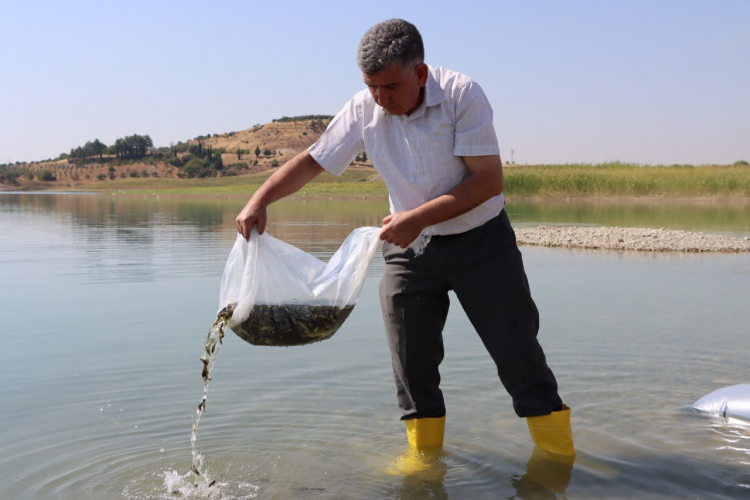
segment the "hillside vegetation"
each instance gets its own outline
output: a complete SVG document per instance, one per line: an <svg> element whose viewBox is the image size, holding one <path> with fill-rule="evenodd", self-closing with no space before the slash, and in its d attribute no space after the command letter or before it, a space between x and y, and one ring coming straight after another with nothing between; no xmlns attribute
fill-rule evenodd
<svg viewBox="0 0 750 500"><path fill-rule="evenodd" d="M326 128L332 117L321 115L285 117L264 125L257 125L245 130L220 134L209 134L165 147L155 148L150 136L137 134L119 139L109 146L96 139L62 154L58 158L41 161L0 165L0 188L25 190L38 189L68 189L73 188L108 189L122 186L125 180L183 179L232 178L273 170L313 144ZM354 163L354 167L367 168L371 165L363 152Z"/></svg>

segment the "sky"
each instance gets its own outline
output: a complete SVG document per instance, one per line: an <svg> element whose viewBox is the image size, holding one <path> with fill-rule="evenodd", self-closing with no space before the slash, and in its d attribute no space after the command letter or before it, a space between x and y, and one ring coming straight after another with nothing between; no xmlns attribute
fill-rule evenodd
<svg viewBox="0 0 750 500"><path fill-rule="evenodd" d="M336 113L364 84L356 63L357 44L368 27L394 17L414 22L423 36L427 63L468 74L482 86L491 103L503 160L529 164L621 161L646 164L723 164L750 159L750 0L596 0L380 1L372 4L347 1L123 1L118 2L76 1L0 0L0 163L49 159L96 138L109 145L122 136L148 133L158 147L199 136L241 130L285 116Z"/></svg>

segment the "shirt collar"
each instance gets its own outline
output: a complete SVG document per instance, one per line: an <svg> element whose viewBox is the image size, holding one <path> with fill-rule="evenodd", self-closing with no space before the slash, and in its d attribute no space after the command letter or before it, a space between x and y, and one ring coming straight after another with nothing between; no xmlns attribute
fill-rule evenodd
<svg viewBox="0 0 750 500"><path fill-rule="evenodd" d="M426 106L433 106L441 103L446 100L445 93L433 76L432 72L432 68L428 66L428 77L426 85L425 100Z"/></svg>
<svg viewBox="0 0 750 500"><path fill-rule="evenodd" d="M432 68L428 65L428 76L425 88L425 95L423 103L409 116L403 115L405 120L409 120L417 118L423 114L424 114L426 107L438 105L446 100L445 93L433 76L432 72Z"/></svg>

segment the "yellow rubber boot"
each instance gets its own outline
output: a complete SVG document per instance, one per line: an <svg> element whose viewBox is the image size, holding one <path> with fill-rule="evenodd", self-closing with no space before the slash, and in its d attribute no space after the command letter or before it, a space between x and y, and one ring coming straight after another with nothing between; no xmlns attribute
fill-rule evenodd
<svg viewBox="0 0 750 500"><path fill-rule="evenodd" d="M543 416L533 417L527 417L527 422L532 439L538 448L549 453L566 456L573 456L576 454L574 446L572 432L570 424L570 415L571 411L569 407L563 405L562 409Z"/></svg>
<svg viewBox="0 0 750 500"><path fill-rule="evenodd" d="M401 476L418 476L427 479L438 479L444 476L446 471L445 465L441 459L444 455L442 451L445 425L445 416L437 418L429 418L413 419L405 421L409 446L408 451L397 458L386 471L389 474Z"/></svg>
<svg viewBox="0 0 750 500"><path fill-rule="evenodd" d="M421 448L439 446L440 448L443 444L445 425L445 416L441 417L431 418L410 419L405 421L408 440L410 445L417 448Z"/></svg>

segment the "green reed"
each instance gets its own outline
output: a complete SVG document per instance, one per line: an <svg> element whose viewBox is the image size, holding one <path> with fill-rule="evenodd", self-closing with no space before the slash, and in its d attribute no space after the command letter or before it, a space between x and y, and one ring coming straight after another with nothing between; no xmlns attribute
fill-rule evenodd
<svg viewBox="0 0 750 500"><path fill-rule="evenodd" d="M601 164L580 164L513 166L505 169L505 192L510 196L522 197L537 196L605 197L626 196L703 197L707 196L750 197L750 167L741 165L735 166L694 166L690 165L652 166L614 162Z"/></svg>

